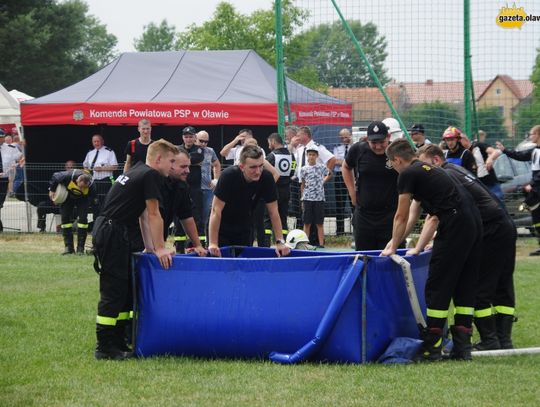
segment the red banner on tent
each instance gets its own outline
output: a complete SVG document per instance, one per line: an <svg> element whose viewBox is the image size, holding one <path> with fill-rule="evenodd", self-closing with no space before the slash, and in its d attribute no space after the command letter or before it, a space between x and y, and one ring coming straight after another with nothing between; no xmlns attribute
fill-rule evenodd
<svg viewBox="0 0 540 407"><path fill-rule="evenodd" d="M180 125L188 123L192 125L277 125L277 104L214 103L84 103L62 104L41 104L21 103L21 117L23 126L46 125L95 125L99 124L116 125L136 125L140 119L149 119L153 124ZM307 103L303 104L292 104L290 116L286 121L299 125L324 124L331 124L348 126L352 125L352 106L348 104L328 104Z"/></svg>

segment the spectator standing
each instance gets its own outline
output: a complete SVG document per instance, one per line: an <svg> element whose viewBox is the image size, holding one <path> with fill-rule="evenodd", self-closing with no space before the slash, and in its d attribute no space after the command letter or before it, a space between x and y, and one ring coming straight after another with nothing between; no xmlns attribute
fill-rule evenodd
<svg viewBox="0 0 540 407"><path fill-rule="evenodd" d="M352 136L350 130L346 128L344 128L339 131L340 144L336 145L333 150L333 153L336 158L334 170L334 186L335 196L336 218L336 235L339 236L344 234L344 221L347 202L349 201L348 196L347 188L343 180L342 171L342 166L345 161L348 152L352 145Z"/></svg>
<svg viewBox="0 0 540 407"><path fill-rule="evenodd" d="M415 144L417 148L419 148L426 144L431 144L431 141L425 137L425 130L423 124L413 124L408 130L412 139Z"/></svg>
<svg viewBox="0 0 540 407"><path fill-rule="evenodd" d="M8 192L8 187L10 180L15 174L17 163L22 157L22 154L16 146L5 142L5 132L0 128L0 214ZM3 232L3 224L0 216L0 233Z"/></svg>
<svg viewBox="0 0 540 407"><path fill-rule="evenodd" d="M243 147L247 140L254 138L253 133L251 129L242 129L234 139L229 143L224 146L220 152L220 155L224 157L227 160L233 160L233 165L238 165L240 161L240 155ZM260 150L263 152L263 158L265 158L264 150Z"/></svg>
<svg viewBox="0 0 540 407"><path fill-rule="evenodd" d="M203 130L196 133L196 144L203 149L204 160L201 164L201 179L202 201L202 223L206 229L208 224L213 196L213 191L221 172L221 164L214 150L208 146L209 142L209 133Z"/></svg>
<svg viewBox="0 0 540 407"><path fill-rule="evenodd" d="M272 133L268 138L268 145L271 152L266 159L277 171L279 174L279 178L276 183L278 199L278 210L282 225L282 231L284 237L288 234L288 224L287 220L289 207L291 175L293 170L292 166L293 162L293 157L289 150L284 146L283 141L278 133ZM269 219L266 219L265 224L265 229L270 230L270 224Z"/></svg>
<svg viewBox="0 0 540 407"><path fill-rule="evenodd" d="M138 122L139 139L130 140L126 146L124 152L126 156L123 172L127 172L130 168L138 162L145 162L148 147L153 141L151 138L151 122L147 119L143 119Z"/></svg>
<svg viewBox="0 0 540 407"><path fill-rule="evenodd" d="M497 148L509 157L521 161L531 161L532 176L530 183L522 188L527 195L525 201L526 206L531 212L533 223L538 240L540 245L540 125L535 125L528 133L530 141L535 144L535 147L522 151L517 151L505 148L503 144L499 142L496 143ZM530 256L540 256L540 248L530 253Z"/></svg>
<svg viewBox="0 0 540 407"><path fill-rule="evenodd" d="M114 180L113 173L117 168L118 164L115 152L110 148L105 146L103 137L99 134L92 135L92 144L94 148L88 152L83 162L83 168L92 173L93 178L96 191L96 198L93 206L93 218L96 219L99 214L106 195L110 189Z"/></svg>
<svg viewBox="0 0 540 407"><path fill-rule="evenodd" d="M367 141L355 143L351 148L342 167L342 173L354 210L353 219L355 250L380 250L384 248L392 235L393 218L398 205L398 196L396 183L398 176L385 154L385 150L389 144L390 136L388 129L384 123L375 120L367 128Z"/></svg>
<svg viewBox="0 0 540 407"><path fill-rule="evenodd" d="M76 213L77 221L77 254L83 255L88 231L88 211L91 200L94 199L96 192L95 188L92 184L92 178L90 174L83 170L74 169L73 170L58 172L54 173L49 184L49 196L54 202L54 196L57 191L58 186L61 185L67 190L68 195L64 202L60 204L61 226L65 248L62 255L72 254L76 251L74 249L73 234L74 212Z"/></svg>
<svg viewBox="0 0 540 407"><path fill-rule="evenodd" d="M320 247L324 247L324 207L325 197L324 184L330 180L332 176L332 172L323 164L317 163L318 153L318 148L314 145L306 148L307 162L301 169L301 177L302 181L301 186L304 232L309 235L311 231L311 226L316 225L318 241Z"/></svg>

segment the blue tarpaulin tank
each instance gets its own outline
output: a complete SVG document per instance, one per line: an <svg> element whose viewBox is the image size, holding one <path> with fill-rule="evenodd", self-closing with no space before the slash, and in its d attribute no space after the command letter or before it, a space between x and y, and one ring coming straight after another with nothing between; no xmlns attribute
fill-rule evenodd
<svg viewBox="0 0 540 407"><path fill-rule="evenodd" d="M276 258L273 248L222 248L223 258L202 258L190 255L175 256L172 267L168 270L162 269L156 257L151 255L140 255L135 266L135 351L138 356L173 355L218 358L268 358L281 363L293 363L304 360L352 363L375 361L384 351L393 338L400 336L418 337L418 327L412 311L401 268L388 257L378 257L378 252L323 252L293 251L290 257ZM421 309L425 311L424 292L430 254L426 253L419 256L408 257Z"/></svg>

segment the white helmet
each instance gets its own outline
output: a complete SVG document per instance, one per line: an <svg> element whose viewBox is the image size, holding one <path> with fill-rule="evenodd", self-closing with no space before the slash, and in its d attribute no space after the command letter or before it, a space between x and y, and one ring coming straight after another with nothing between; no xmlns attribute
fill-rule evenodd
<svg viewBox="0 0 540 407"><path fill-rule="evenodd" d="M390 141L393 141L397 139L402 138L404 134L400 126L398 121L392 117L391 117L384 119L382 122L388 127L390 136Z"/></svg>
<svg viewBox="0 0 540 407"><path fill-rule="evenodd" d="M298 243L301 242L309 242L308 236L306 234L303 230L295 229L290 231L287 235L285 244L291 249L295 249Z"/></svg>

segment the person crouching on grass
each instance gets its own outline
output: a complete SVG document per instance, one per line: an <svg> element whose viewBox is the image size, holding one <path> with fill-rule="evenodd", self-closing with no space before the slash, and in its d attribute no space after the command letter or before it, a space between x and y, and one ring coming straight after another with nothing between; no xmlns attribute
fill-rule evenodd
<svg viewBox="0 0 540 407"><path fill-rule="evenodd" d="M308 164L301 168L300 178L302 179L301 190L304 230L307 235L310 233L311 225L315 224L317 228L318 240L321 247L324 247L324 205L325 201L324 184L331 179L332 174L324 164L317 164L318 153L318 149L315 145L310 147L306 151Z"/></svg>

